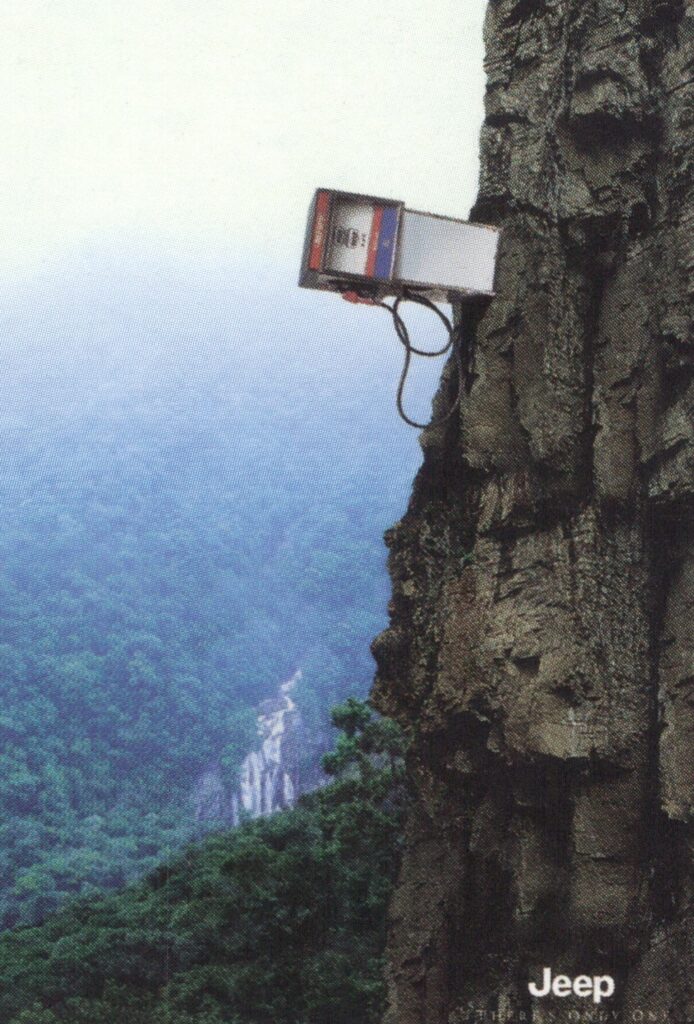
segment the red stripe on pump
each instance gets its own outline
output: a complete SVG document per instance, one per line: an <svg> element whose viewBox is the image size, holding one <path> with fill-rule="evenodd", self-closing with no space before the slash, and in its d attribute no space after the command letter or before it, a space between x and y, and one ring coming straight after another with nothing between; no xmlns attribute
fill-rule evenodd
<svg viewBox="0 0 694 1024"><path fill-rule="evenodd" d="M383 213L383 207L377 205L374 210L369 241L366 267L365 272L366 276L373 276L375 272L379 238Z"/></svg>
<svg viewBox="0 0 694 1024"><path fill-rule="evenodd" d="M330 201L329 192L322 191L317 194L315 208L309 265L309 269L319 271L321 267L325 242Z"/></svg>

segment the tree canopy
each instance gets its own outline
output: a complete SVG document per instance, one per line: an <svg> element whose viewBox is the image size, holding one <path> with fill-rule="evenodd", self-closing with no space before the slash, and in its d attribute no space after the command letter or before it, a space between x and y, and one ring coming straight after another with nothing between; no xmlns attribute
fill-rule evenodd
<svg viewBox="0 0 694 1024"><path fill-rule="evenodd" d="M403 779L404 738L391 722L375 718L366 705L351 699L332 713L342 730L335 753L325 760L334 781L305 799L295 809L212 836L119 893L76 901L40 926L20 928L0 936L0 1016L13 1024L310 1024L376 1024L383 1002L382 964L387 902L397 871L407 795Z"/></svg>

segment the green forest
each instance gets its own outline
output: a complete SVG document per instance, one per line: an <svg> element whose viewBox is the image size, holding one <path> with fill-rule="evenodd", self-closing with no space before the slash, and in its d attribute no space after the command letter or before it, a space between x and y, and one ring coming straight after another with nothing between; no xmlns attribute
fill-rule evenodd
<svg viewBox="0 0 694 1024"><path fill-rule="evenodd" d="M329 352L317 339L301 339L296 323L285 321L283 337L262 310L246 310L244 322L233 322L208 294L158 298L153 282L143 282L140 294L103 291L87 297L66 287L37 306L35 297L15 315L15 347L8 345L0 418L0 855L0 928L37 924L69 900L117 888L145 875L201 834L191 810L191 791L204 767L216 758L232 780L255 739L255 708L298 668L303 672L295 697L310 739L302 755L316 765L331 743L330 708L348 696L367 694L373 669L368 643L384 624L388 593L382 532L399 515L418 456L414 439L397 431L383 358L376 352Z"/></svg>
<svg viewBox="0 0 694 1024"><path fill-rule="evenodd" d="M387 903L397 869L407 797L403 777L404 739L392 722L375 718L364 703L351 699L334 709L333 720L342 731L333 752L324 758L333 783L302 799L299 807L209 838L119 893L75 902L40 926L20 928L0 936L0 1019L16 1024L377 1024L383 1005L382 963Z"/></svg>

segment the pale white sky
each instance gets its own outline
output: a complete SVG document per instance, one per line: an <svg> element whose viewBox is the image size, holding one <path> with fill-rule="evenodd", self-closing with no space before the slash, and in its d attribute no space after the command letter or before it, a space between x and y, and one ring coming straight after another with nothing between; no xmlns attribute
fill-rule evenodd
<svg viewBox="0 0 694 1024"><path fill-rule="evenodd" d="M249 252L264 260L299 260L308 203L316 186L347 188L403 199L409 207L465 216L476 192L478 135L482 114L482 23L487 0L88 0L15 0L1 4L0 128L3 156L0 166L0 273L14 275L94 246L135 239L179 253L208 251L223 258Z"/></svg>

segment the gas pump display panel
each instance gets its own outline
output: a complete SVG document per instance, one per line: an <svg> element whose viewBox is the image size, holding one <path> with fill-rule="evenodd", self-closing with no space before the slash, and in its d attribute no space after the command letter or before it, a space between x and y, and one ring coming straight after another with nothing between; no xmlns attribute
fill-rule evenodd
<svg viewBox="0 0 694 1024"><path fill-rule="evenodd" d="M358 194L319 190L314 198L309 218L300 285L312 288L338 290L356 282L383 286L392 280L397 241L403 207L403 203Z"/></svg>

